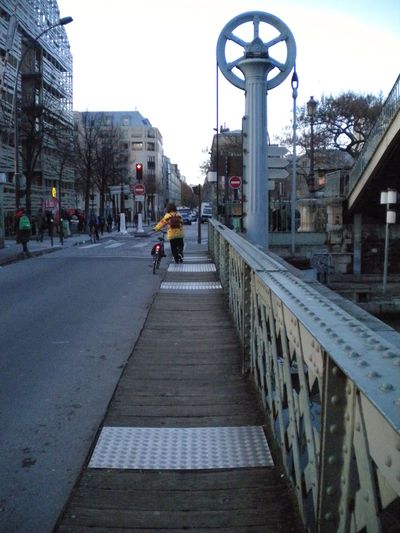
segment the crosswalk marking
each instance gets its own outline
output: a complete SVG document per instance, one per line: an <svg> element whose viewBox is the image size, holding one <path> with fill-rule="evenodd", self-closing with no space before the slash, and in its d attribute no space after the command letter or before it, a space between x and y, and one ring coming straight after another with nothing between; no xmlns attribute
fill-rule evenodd
<svg viewBox="0 0 400 533"><path fill-rule="evenodd" d="M120 242L122 243L116 243L105 246L106 249L116 248L122 246L126 244L125 242Z"/></svg>

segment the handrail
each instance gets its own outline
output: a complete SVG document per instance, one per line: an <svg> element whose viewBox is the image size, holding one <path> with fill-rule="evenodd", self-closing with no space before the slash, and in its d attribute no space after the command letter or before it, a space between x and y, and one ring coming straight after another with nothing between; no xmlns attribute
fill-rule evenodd
<svg viewBox="0 0 400 533"><path fill-rule="evenodd" d="M380 114L371 130L365 143L356 161L351 170L349 177L349 196L368 164L385 134L389 126L400 109L400 75L399 75L384 104Z"/></svg>
<svg viewBox="0 0 400 533"><path fill-rule="evenodd" d="M301 515L308 530L322 533L360 531L381 532L392 502L400 499L400 336L392 332L387 338L353 316L340 305L340 298L315 282L308 282L295 275L290 267L270 254L265 254L243 238L218 222L212 220L208 222L209 248L217 268L243 346L244 358L243 368L248 368L260 393L288 475L295 489ZM370 323L383 327L382 323L371 317ZM328 298L322 291L335 297Z"/></svg>

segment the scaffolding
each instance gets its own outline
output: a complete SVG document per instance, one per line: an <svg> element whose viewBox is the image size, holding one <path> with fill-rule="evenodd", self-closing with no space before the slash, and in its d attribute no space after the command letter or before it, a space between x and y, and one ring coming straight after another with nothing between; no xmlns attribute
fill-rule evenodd
<svg viewBox="0 0 400 533"><path fill-rule="evenodd" d="M60 17L57 0L0 0L0 173L5 181L3 200L5 213L14 212L16 204L15 165L15 120L18 110L20 121L24 120L29 106L38 114L47 131L58 128L73 131L72 88L72 57L66 32L62 25L46 30L59 21ZM58 154L50 136L44 137L35 169L35 180L32 184L32 213L40 209L43 201L48 198L59 177L56 172ZM73 206L75 196L73 187L74 173L71 165L62 174L63 203L65 207ZM39 38L41 32L46 32Z"/></svg>

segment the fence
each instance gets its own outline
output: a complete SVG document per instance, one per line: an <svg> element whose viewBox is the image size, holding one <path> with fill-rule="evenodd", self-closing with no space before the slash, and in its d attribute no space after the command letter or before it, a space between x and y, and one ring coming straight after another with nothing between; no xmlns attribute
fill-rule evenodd
<svg viewBox="0 0 400 533"><path fill-rule="evenodd" d="M209 249L214 259L227 300L243 345L243 367L251 373L258 389L287 473L295 489L301 516L309 531L324 533L372 533L398 531L400 499L400 348L400 335L387 328L387 339L355 318L320 291L317 283L303 280L295 274L280 260L262 252L225 226L213 220L209 222Z"/></svg>

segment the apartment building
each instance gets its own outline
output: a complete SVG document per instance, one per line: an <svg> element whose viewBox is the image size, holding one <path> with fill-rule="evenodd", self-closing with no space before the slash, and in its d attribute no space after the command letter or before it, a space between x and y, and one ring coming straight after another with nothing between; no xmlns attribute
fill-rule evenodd
<svg viewBox="0 0 400 533"><path fill-rule="evenodd" d="M73 127L72 100L72 57L64 25L73 19L60 19L60 14L56 0L0 0L0 183L0 225L7 233L12 232L14 215L17 208L26 207L34 217L47 202L55 205L61 196L64 207L74 206L75 201L73 164L66 160L65 145L71 146ZM60 136L56 137L53 132L63 132L64 149L60 149L61 141Z"/></svg>
<svg viewBox="0 0 400 533"><path fill-rule="evenodd" d="M132 220L138 211L143 209L145 218L156 219L162 214L172 188L175 200L177 194L179 175L179 169L163 153L163 139L159 130L150 123L149 119L143 117L139 111L112 111L74 112L76 127L82 128L84 123L89 124L97 124L97 128L117 131L115 142L115 151L118 155L118 171L108 178L106 204L102 206L98 188L93 181L92 195L94 200L91 208L98 212L102 211L116 214L122 210L126 213L128 220ZM139 205L133 193L133 187L137 181L136 164L142 164L142 173L141 180L145 187L144 201ZM81 205L84 209L83 199Z"/></svg>

